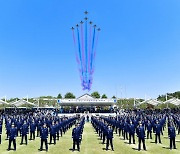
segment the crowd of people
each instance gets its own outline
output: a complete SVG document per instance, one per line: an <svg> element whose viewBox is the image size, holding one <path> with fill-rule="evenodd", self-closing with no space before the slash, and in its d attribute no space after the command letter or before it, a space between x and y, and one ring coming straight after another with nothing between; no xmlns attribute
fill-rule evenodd
<svg viewBox="0 0 180 154"><path fill-rule="evenodd" d="M73 142L72 151L76 150L75 146L77 146L77 150L80 151L80 145L82 141L82 137L85 121L91 121L92 125L102 141L106 145L105 149L109 151L109 145L114 152L113 139L113 135L116 134L120 136L125 140L129 140L129 144L133 144L138 143L137 149L141 151L141 144L143 145L143 149L147 151L146 144L146 140L150 139L154 139L154 143L158 144L162 144L162 136L165 130L169 131L168 132L169 141L169 149L176 149L176 132L179 136L180 132L180 115L179 110L126 110L115 116L93 116L87 115L85 120L84 116L81 117L77 115L75 116L65 116L59 117L56 110L23 110L17 111L13 110L1 113L0 116L0 145L2 141L1 138L2 130L5 126L6 134L6 138L9 142L7 149L8 151L12 149L11 145L13 142L13 150L16 150L16 138L21 136L21 141L20 145L24 144L28 146L28 135L30 140L34 140L38 137L40 137L40 146L39 150L42 151L43 149L43 145L45 145L45 150L48 151L48 144L54 144L74 125L76 126L72 130L72 136ZM136 139L136 135L137 137L137 142Z"/></svg>
<svg viewBox="0 0 180 154"><path fill-rule="evenodd" d="M102 143L106 143L106 150L108 150L109 144L110 142L111 148L114 152L113 141L113 132L114 132L120 136L122 136L124 140L129 140L129 144L135 144L135 135L137 135L138 139L138 149L140 152L141 148L141 143L143 144L143 148L146 152L146 147L145 140L148 139L152 139L152 133L156 134L155 135L155 143L162 143L161 138L161 136L166 128L168 129L168 136L170 141L170 145L169 146L171 150L176 148L176 144L175 140L176 136L176 129L178 134L180 134L180 116L179 112L171 111L173 112L165 111L167 110L149 112L149 110L140 110L136 111L130 111L124 112L124 114L119 115L115 117L107 116L109 117L103 116L95 116L91 118L91 122L94 128L102 141Z"/></svg>
<svg viewBox="0 0 180 154"><path fill-rule="evenodd" d="M40 137L41 141L39 150L42 151L43 149L43 144L45 144L45 150L48 151L48 144L52 144L52 138L53 140L53 144L56 144L56 140L59 140L60 136L62 137L66 132L69 129L75 124L76 124L79 118L75 116L65 117L66 116L60 117L52 111L44 110L40 110L42 111L38 111L32 112L33 111L28 112L10 113L5 113L1 114L0 119L0 144L1 142L1 136L2 132L3 124L5 124L7 138L5 139L9 140L9 142L7 150L10 151L12 142L14 147L13 150L16 150L16 139L17 137L21 137L21 141L20 145L24 144L28 145L28 135L30 132L30 140L35 140L36 137ZM48 137L50 134L50 139L48 143L48 141Z"/></svg>

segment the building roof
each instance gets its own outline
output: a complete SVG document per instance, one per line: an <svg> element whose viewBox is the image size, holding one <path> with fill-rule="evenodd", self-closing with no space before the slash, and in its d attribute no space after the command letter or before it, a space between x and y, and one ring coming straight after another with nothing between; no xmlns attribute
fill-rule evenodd
<svg viewBox="0 0 180 154"><path fill-rule="evenodd" d="M8 103L2 100L0 100L0 105L4 104L8 104Z"/></svg>
<svg viewBox="0 0 180 154"><path fill-rule="evenodd" d="M85 94L81 96L76 99L59 99L56 101L60 104L58 105L65 106L106 106L115 105L116 103L116 99L99 99L95 98L90 95L86 93L87 94Z"/></svg>
<svg viewBox="0 0 180 154"><path fill-rule="evenodd" d="M77 98L79 100L91 100L96 99L90 95L86 93L86 94L83 95Z"/></svg>
<svg viewBox="0 0 180 154"><path fill-rule="evenodd" d="M180 105L180 99L175 98L171 98L173 99L170 99L164 102L164 104L169 104Z"/></svg>
<svg viewBox="0 0 180 154"><path fill-rule="evenodd" d="M150 104L156 106L160 104L161 104L163 103L154 99L148 99L150 100L146 100L142 102L139 102L139 105L146 103L146 104Z"/></svg>
<svg viewBox="0 0 180 154"><path fill-rule="evenodd" d="M11 103L11 105L13 105L17 107L19 107L19 106L27 104L28 105L36 106L36 104L32 103L22 99L21 99L19 100L18 100L14 102Z"/></svg>

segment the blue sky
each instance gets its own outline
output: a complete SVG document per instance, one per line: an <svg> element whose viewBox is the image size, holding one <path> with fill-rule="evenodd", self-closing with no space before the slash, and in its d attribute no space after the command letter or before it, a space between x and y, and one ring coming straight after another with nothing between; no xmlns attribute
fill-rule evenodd
<svg viewBox="0 0 180 154"><path fill-rule="evenodd" d="M6 96L9 97L24 97L28 94L30 98L42 95L50 95L57 96L58 93L64 94L69 91L73 92L77 97L87 91L82 91L79 75L75 58L72 35L70 28L85 17L83 13L86 9L90 12L89 17L100 26L102 30L100 34L97 50L94 79L91 92L98 91L102 94L105 93L110 97L117 94L118 97L140 97L144 98L145 94L149 97L156 97L167 92L173 92L179 90L180 83L180 0L110 0L68 0L64 1L56 0L0 0L0 93L0 97Z"/></svg>

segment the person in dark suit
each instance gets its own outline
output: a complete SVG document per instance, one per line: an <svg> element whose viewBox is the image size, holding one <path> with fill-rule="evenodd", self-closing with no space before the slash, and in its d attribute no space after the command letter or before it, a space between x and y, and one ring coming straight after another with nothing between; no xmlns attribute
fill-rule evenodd
<svg viewBox="0 0 180 154"><path fill-rule="evenodd" d="M131 136L133 140L133 144L135 144L135 127L133 123L131 122L133 121L130 121L129 128L129 144L131 144Z"/></svg>
<svg viewBox="0 0 180 154"><path fill-rule="evenodd" d="M159 123L159 121L156 121L155 130L155 142L157 145L157 137L159 140L160 145L161 143L161 137L160 136L162 127L161 126Z"/></svg>
<svg viewBox="0 0 180 154"><path fill-rule="evenodd" d="M32 136L34 141L35 139L35 135L36 125L34 121L34 119L30 125L30 140L32 140Z"/></svg>
<svg viewBox="0 0 180 154"><path fill-rule="evenodd" d="M46 124L47 123L44 123L42 129L41 127L40 135L41 141L41 145L39 150L42 151L43 147L43 141L45 143L46 151L48 151L48 146L47 142L48 136L48 130Z"/></svg>
<svg viewBox="0 0 180 154"><path fill-rule="evenodd" d="M79 141L79 137L80 137L78 125L76 123L75 128L74 127L72 131L73 145L73 152L75 149L75 145L77 145L78 152L79 150L80 152Z"/></svg>
<svg viewBox="0 0 180 154"><path fill-rule="evenodd" d="M178 132L178 136L180 133L180 116L179 119L177 120Z"/></svg>
<svg viewBox="0 0 180 154"><path fill-rule="evenodd" d="M60 125L58 121L56 121L56 126L55 124L56 130L56 135L58 141L60 137L60 135L59 137Z"/></svg>
<svg viewBox="0 0 180 154"><path fill-rule="evenodd" d="M12 125L9 131L9 143L7 151L8 149L8 151L11 150L11 143L13 142L14 147L14 151L16 151L16 142L17 128L16 130L15 126L13 122Z"/></svg>
<svg viewBox="0 0 180 154"><path fill-rule="evenodd" d="M176 145L175 141L176 133L175 128L171 122L170 125L168 129L168 134L170 141L170 148L172 151L172 145L174 149L176 149Z"/></svg>
<svg viewBox="0 0 180 154"><path fill-rule="evenodd" d="M21 128L21 132L22 138L21 136L21 141L20 145L24 144L23 143L23 139L25 138L25 143L27 146L27 135L29 130L28 125L25 120L24 123Z"/></svg>
<svg viewBox="0 0 180 154"><path fill-rule="evenodd" d="M106 124L104 122L103 128L103 132L102 136L103 140L103 144L105 144L105 140L107 137L107 132L108 128Z"/></svg>
<svg viewBox="0 0 180 154"><path fill-rule="evenodd" d="M50 131L50 143L48 144L52 144L52 137L54 141L54 146L56 143L56 126L53 120L51 127L50 125L49 133Z"/></svg>
<svg viewBox="0 0 180 154"><path fill-rule="evenodd" d="M151 140L152 138L152 125L148 119L148 122L146 126L147 130L147 139L149 139L149 135Z"/></svg>
<svg viewBox="0 0 180 154"><path fill-rule="evenodd" d="M21 127L22 125L19 119L18 119L16 123L17 132L17 136L18 136L20 132L21 135Z"/></svg>
<svg viewBox="0 0 180 154"><path fill-rule="evenodd" d="M145 131L143 125L142 127L142 123L140 123L138 128L137 129L138 143L138 149L140 152L141 148L141 141L143 144L143 148L146 152L145 139Z"/></svg>
<svg viewBox="0 0 180 154"><path fill-rule="evenodd" d="M40 135L40 133L42 125L41 121L39 120L37 124L37 137L41 136Z"/></svg>
<svg viewBox="0 0 180 154"><path fill-rule="evenodd" d="M8 140L9 135L11 127L11 120L9 118L6 124L6 132L7 136L6 140Z"/></svg>
<svg viewBox="0 0 180 154"><path fill-rule="evenodd" d="M108 126L107 135L107 141L106 146L106 150L108 150L109 144L110 143L112 151L114 151L113 144L113 129L112 131L111 126Z"/></svg>
<svg viewBox="0 0 180 154"><path fill-rule="evenodd" d="M124 141L126 138L128 141L128 124L126 120L124 123L124 135L123 133L124 137Z"/></svg>
<svg viewBox="0 0 180 154"><path fill-rule="evenodd" d="M2 129L2 123L0 123L0 143L1 145L1 141Z"/></svg>
<svg viewBox="0 0 180 154"><path fill-rule="evenodd" d="M89 115L87 115L87 122L89 122Z"/></svg>

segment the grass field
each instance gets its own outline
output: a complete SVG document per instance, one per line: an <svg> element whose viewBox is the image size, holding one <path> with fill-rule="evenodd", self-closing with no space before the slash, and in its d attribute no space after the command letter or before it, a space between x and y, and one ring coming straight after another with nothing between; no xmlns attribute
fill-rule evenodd
<svg viewBox="0 0 180 154"><path fill-rule="evenodd" d="M167 137L167 132L166 130L163 137L162 135L162 144L158 144L152 143L150 142L154 142L154 134L152 140L146 140L146 143L147 151L137 151L137 146L138 148L137 141L137 137L136 140L136 144L134 145L129 145L127 140L123 140L122 137L117 136L119 135L114 134L114 152L110 150L108 151L104 150L105 146L105 144L100 143L102 142L98 137L90 123L86 123L84 129L83 138L81 146L81 150L80 152L76 151L72 152L70 149L72 148L72 142L71 135L72 129L67 132L57 143L56 145L49 145L49 150L48 152L44 151L40 152L38 150L40 146L40 139L38 138L37 137L35 141L29 141L28 139L28 145L20 145L20 137L17 137L17 150L15 153L13 150L8 152L6 149L7 149L8 145L8 140L5 140L6 136L5 131L3 128L2 143L0 146L0 154L12 153L19 154L35 154L40 153L61 154L77 153L82 154L101 154L105 153L110 154L108 153L121 154L134 154L138 153L155 154L170 154L168 153L176 154L180 154L180 135L177 135L176 139L176 143L177 149L175 150L169 150L169 140Z"/></svg>

